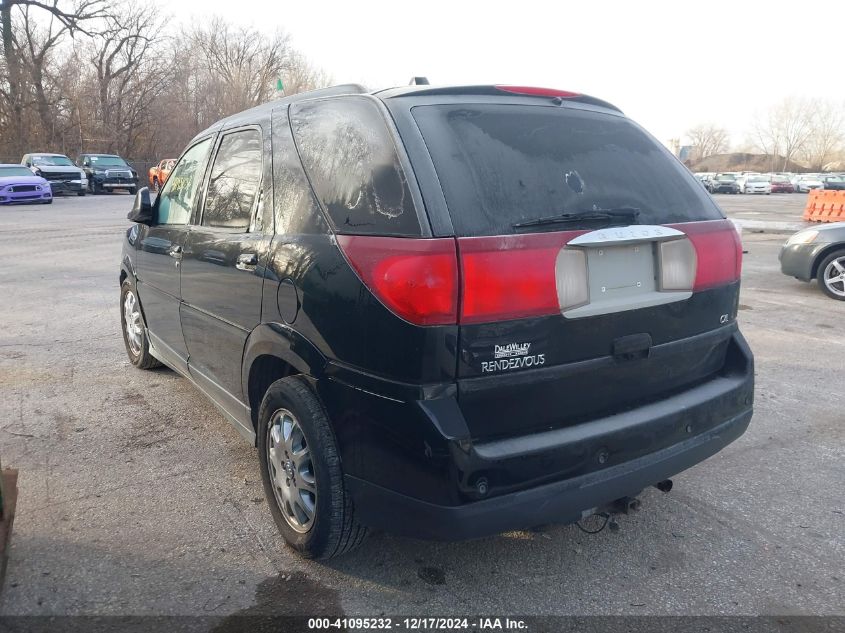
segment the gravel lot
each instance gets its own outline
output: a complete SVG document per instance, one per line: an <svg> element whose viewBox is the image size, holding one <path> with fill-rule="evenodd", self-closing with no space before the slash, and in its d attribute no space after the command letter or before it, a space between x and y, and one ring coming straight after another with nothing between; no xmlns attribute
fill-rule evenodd
<svg viewBox="0 0 845 633"><path fill-rule="evenodd" d="M229 614L271 609L280 613L412 614L845 614L845 416L842 404L845 304L826 299L817 288L780 275L776 254L784 236L745 234L746 255L740 312L743 330L757 356L756 414L746 435L710 460L676 477L673 492L645 491L641 512L618 518L619 529L589 536L572 526L508 534L465 544L433 544L377 534L349 556L327 564L303 561L284 548L263 499L256 453L188 382L167 369L142 373L129 365L120 336L117 281L120 244L131 197L116 196L57 199L52 206L0 208L0 453L4 465L20 469L20 497L0 614ZM798 220L805 196L718 196L730 214Z"/></svg>

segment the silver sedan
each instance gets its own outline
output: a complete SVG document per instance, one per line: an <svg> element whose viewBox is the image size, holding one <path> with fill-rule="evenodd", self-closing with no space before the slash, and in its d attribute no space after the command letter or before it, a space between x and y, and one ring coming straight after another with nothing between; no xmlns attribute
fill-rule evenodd
<svg viewBox="0 0 845 633"><path fill-rule="evenodd" d="M845 222L838 222L800 231L789 238L782 248L779 257L783 273L806 282L817 279L820 287L828 296L835 299L845 301Z"/></svg>

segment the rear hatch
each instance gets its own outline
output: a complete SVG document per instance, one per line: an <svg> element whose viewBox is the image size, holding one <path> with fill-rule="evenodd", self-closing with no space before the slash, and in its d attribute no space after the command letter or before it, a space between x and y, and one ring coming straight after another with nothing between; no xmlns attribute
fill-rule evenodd
<svg viewBox="0 0 845 633"><path fill-rule="evenodd" d="M459 274L459 356L457 372L460 405L475 440L494 439L576 424L648 403L708 379L723 367L736 313L741 252L735 230L695 178L658 143L633 122L611 109L548 99L459 100L411 106L411 110L439 179L456 238Z"/></svg>

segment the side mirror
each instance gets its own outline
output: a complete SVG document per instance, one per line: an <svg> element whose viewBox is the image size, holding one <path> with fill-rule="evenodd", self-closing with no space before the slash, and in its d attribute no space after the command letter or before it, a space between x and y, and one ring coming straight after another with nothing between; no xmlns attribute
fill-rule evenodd
<svg viewBox="0 0 845 633"><path fill-rule="evenodd" d="M146 186L137 191L132 210L127 217L130 221L150 226L154 223L153 206L151 202L149 189Z"/></svg>

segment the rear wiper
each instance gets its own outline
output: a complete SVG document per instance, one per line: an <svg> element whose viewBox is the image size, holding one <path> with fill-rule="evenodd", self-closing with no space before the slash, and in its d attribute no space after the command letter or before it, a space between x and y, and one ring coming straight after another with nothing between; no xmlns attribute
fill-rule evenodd
<svg viewBox="0 0 845 633"><path fill-rule="evenodd" d="M619 207L615 208L596 208L575 213L564 213L559 215L539 218L522 222L512 224L512 228L518 228L538 226L554 224L563 224L579 222L607 222L611 221L615 222L622 221L635 222L640 214L640 209L632 207Z"/></svg>

